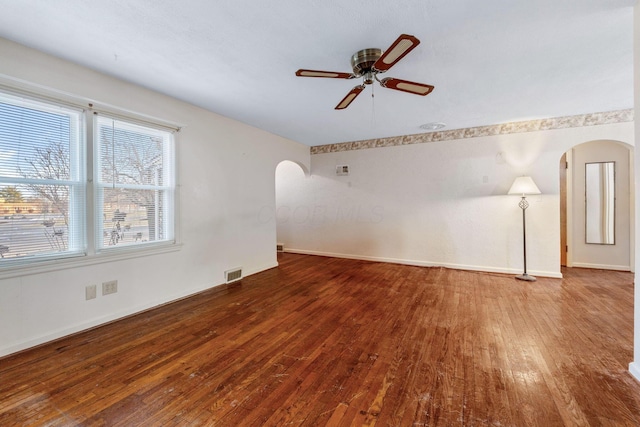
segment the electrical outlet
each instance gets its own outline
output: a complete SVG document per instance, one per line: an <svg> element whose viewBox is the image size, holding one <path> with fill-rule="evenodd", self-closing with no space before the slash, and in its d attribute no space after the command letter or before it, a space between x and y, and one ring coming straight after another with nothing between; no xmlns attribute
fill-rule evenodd
<svg viewBox="0 0 640 427"><path fill-rule="evenodd" d="M102 295L108 295L110 294L117 293L117 280L111 280L113 281L103 282L102 285Z"/></svg>
<svg viewBox="0 0 640 427"><path fill-rule="evenodd" d="M97 295L97 287L95 284L93 285L86 286L85 291L85 296L86 300L95 299Z"/></svg>

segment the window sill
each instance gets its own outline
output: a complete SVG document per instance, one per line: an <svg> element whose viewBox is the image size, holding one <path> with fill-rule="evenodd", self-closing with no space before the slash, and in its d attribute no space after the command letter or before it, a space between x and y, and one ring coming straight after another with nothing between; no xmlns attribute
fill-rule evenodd
<svg viewBox="0 0 640 427"><path fill-rule="evenodd" d="M144 248L124 248L116 250L109 250L95 254L43 261L38 261L4 268L0 268L0 280L23 276L45 273L52 271L83 267L98 264L118 261L167 253L181 251L183 243L173 243L171 244L160 244L155 246Z"/></svg>

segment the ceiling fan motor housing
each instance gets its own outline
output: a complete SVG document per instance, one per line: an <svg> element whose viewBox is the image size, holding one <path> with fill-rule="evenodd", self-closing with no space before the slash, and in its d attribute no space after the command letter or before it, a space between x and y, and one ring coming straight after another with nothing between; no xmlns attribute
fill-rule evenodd
<svg viewBox="0 0 640 427"><path fill-rule="evenodd" d="M382 56L383 52L381 49L373 48L369 48L358 51L351 57L351 63L354 74L359 77L361 76L365 76L364 83L369 84L373 83L374 79L372 69L374 63Z"/></svg>

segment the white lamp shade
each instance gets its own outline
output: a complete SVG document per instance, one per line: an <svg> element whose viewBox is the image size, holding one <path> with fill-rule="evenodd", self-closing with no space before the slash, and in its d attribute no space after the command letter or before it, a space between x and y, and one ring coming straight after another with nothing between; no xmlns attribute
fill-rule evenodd
<svg viewBox="0 0 640 427"><path fill-rule="evenodd" d="M508 192L509 195L513 195L515 194L524 196L530 194L541 194L541 192L538 188L530 176L522 176L521 177L517 177Z"/></svg>

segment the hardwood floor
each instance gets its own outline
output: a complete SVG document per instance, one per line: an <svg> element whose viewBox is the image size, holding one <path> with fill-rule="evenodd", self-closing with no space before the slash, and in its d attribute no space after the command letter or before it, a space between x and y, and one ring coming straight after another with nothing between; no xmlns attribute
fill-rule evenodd
<svg viewBox="0 0 640 427"><path fill-rule="evenodd" d="M633 274L579 269L564 269L564 280L539 278L535 283L516 281L512 276L288 254L281 254L279 267L244 279L241 284L213 289L181 301L0 360L0 425L59 426L75 425L98 426L301 426L640 426L640 385L626 372L633 355Z"/></svg>

